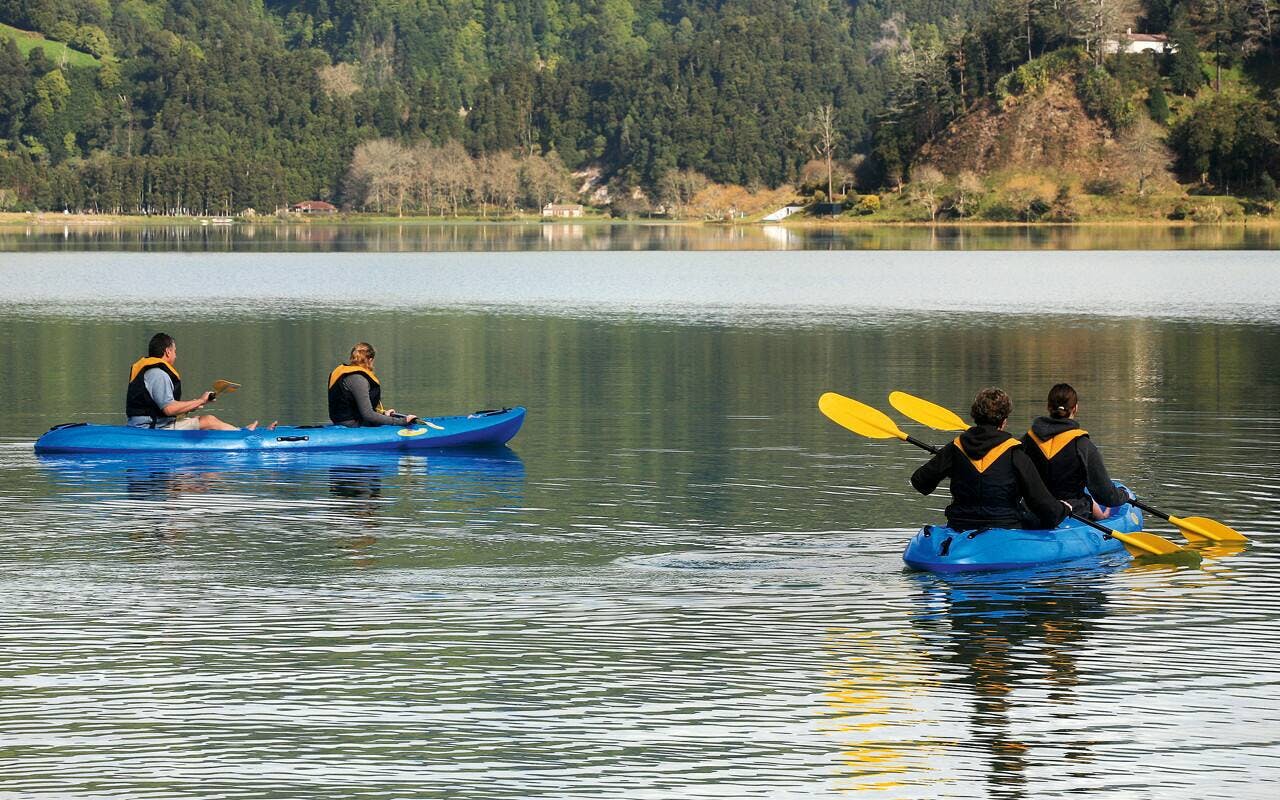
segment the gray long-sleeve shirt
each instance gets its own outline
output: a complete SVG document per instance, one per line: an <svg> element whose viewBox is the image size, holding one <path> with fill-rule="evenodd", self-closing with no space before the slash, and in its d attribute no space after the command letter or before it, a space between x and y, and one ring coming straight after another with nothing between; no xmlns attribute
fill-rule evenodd
<svg viewBox="0 0 1280 800"><path fill-rule="evenodd" d="M368 380L364 375L357 373L350 373L342 378L341 383L343 389L351 394L360 418L345 424L352 427L363 426L394 425L405 425L405 419L391 416L377 412L373 407L370 398L370 385Z"/></svg>

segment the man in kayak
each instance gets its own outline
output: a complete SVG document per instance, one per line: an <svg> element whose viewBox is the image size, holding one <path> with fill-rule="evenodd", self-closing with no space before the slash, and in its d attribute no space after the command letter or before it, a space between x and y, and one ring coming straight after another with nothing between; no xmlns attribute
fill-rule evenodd
<svg viewBox="0 0 1280 800"><path fill-rule="evenodd" d="M126 399L126 425L133 427L185 430L238 430L236 426L224 422L212 415L187 416L181 420L176 417L198 410L214 400L214 392L204 392L195 400L181 401L181 380L176 367L176 343L173 337L163 333L156 333L148 344L148 355L132 364ZM245 430L253 430L258 426L255 420Z"/></svg>
<svg viewBox="0 0 1280 800"><path fill-rule="evenodd" d="M1049 529L1056 527L1071 511L1068 504L1055 498L1046 487L1020 442L1005 430L1012 406L1009 396L999 388L985 388L978 393L970 411L974 425L944 447L910 477L913 487L922 494L931 494L943 479L949 479L952 501L945 511L949 527L956 530L1027 527ZM1024 502L1026 511L1020 510L1020 502Z"/></svg>
<svg viewBox="0 0 1280 800"><path fill-rule="evenodd" d="M1078 410L1078 394L1069 384L1062 383L1052 386L1047 399L1048 416L1038 416L1022 439L1023 447L1049 490L1056 498L1069 504L1076 514L1091 514L1095 520L1110 517L1111 509L1122 505L1132 499L1131 494L1113 483L1108 474L1099 451L1075 418Z"/></svg>
<svg viewBox="0 0 1280 800"><path fill-rule="evenodd" d="M387 425L410 425L419 419L414 415L397 415L394 409L383 409L381 405L381 384L374 372L375 352L370 344L361 341L353 347L348 361L332 370L328 383L328 396L329 414L332 424L348 427L365 427Z"/></svg>

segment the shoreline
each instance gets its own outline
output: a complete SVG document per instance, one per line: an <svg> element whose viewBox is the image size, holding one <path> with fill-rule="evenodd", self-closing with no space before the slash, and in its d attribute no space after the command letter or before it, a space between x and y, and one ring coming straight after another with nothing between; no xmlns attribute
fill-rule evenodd
<svg viewBox="0 0 1280 800"><path fill-rule="evenodd" d="M212 222L214 217L94 214L66 214L55 212L0 212L0 230L27 227L87 226L158 227L177 225L222 228L250 225L272 227L382 226L393 225L579 225L672 226L726 228L755 228L774 227L824 230L898 228L928 229L981 228L1015 228L1038 229L1098 227L1203 228L1280 227L1280 218L1269 216L1231 218L1213 221L1167 220L1139 217L1128 219L1088 219L1069 222L965 220L928 221L858 218L809 218L775 221L749 220L721 221L674 219L635 219L602 217L546 218L533 215L501 218L408 216L404 217L358 214L340 214L323 217L283 218L271 216L259 218L232 218L231 222Z"/></svg>

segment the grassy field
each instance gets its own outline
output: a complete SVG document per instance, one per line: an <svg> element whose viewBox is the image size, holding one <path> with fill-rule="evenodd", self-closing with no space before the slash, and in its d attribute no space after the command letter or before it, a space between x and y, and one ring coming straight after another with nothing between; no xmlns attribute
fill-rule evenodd
<svg viewBox="0 0 1280 800"><path fill-rule="evenodd" d="M64 56L68 66L95 68L101 66L100 60L89 54L73 49L69 45L44 38L41 34L25 31L0 23L0 35L14 40L24 56L28 55L30 51L36 48L42 48L47 58L56 64L62 63Z"/></svg>

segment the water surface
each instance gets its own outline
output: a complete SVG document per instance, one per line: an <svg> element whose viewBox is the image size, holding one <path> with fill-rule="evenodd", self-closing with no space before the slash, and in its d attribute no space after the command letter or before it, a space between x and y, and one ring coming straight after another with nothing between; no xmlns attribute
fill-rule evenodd
<svg viewBox="0 0 1280 800"><path fill-rule="evenodd" d="M0 506L6 532L0 586L0 797L468 797L838 797L853 791L886 798L1273 797L1280 774L1276 543L1280 530L1280 304L1272 257L1262 253L855 253L237 254L13 252L0 262ZM1201 569L1117 561L953 579L905 572L899 554L914 527L938 518L944 499L914 495L905 478L922 457L902 443L857 439L817 414L816 396L832 388L887 409L886 393L902 388L963 411L976 388L995 382L1012 393L1020 426L1058 379L1082 391L1082 416L1115 474L1167 511L1216 517L1251 536L1246 552L1208 551ZM283 458L36 458L30 442L58 421L117 422L126 369L157 328L176 335L184 384L239 379L244 389L210 408L227 420L321 421L324 376L355 340L373 341L390 404L426 415L522 403L530 417L510 448L491 453ZM940 443L946 435L909 427L910 433Z"/></svg>

